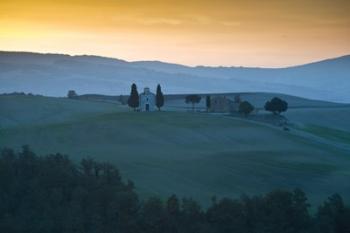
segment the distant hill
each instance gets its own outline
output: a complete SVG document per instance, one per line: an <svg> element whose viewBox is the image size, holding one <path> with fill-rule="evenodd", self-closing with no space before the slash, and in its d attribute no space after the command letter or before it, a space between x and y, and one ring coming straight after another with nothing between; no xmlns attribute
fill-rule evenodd
<svg viewBox="0 0 350 233"><path fill-rule="evenodd" d="M195 93L242 92L276 92L309 98L329 101L350 103L350 63L350 56L346 56L293 67L281 68L212 67L199 66L193 67L156 61L147 61L129 62L117 59L94 56L73 56L58 54L44 54L21 52L0 52L0 93L19 91L55 96L64 96L69 89L75 89L79 94L96 93L110 95L128 94L132 82L136 82L140 90L146 85L154 89L159 82L161 84L165 93Z"/></svg>

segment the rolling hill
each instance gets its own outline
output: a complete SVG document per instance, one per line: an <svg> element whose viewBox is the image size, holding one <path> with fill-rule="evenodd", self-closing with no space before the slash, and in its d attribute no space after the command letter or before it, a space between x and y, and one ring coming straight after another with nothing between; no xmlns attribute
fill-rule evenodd
<svg viewBox="0 0 350 233"><path fill-rule="evenodd" d="M128 94L132 82L136 82L140 89L147 86L154 89L159 82L162 86L165 93L207 93L230 92L274 92L288 94L307 98L338 102L350 103L350 96L348 92L350 88L350 56L346 56L298 66L274 69L262 68L230 67L206 67L202 66L192 67L155 61L128 62L123 60L93 56L74 56L55 54L43 54L19 52L0 52L0 93L8 92L29 92L53 96L65 96L69 89L75 89L79 94L96 93L111 95Z"/></svg>
<svg viewBox="0 0 350 233"><path fill-rule="evenodd" d="M134 181L138 192L144 197L156 194L166 197L173 193L183 196L190 196L208 205L212 196L237 196L243 193L258 194L278 188L292 189L298 187L304 189L309 195L313 204L323 200L330 194L338 191L346 198L350 197L349 172L350 162L349 151L305 137L273 127L253 122L225 116L184 112L158 112L144 113L132 112L123 106L114 104L34 96L0 96L0 147L11 147L18 148L24 144L29 144L37 153L50 153L61 152L72 156L76 160L88 156L98 160L113 162L121 171L123 176Z"/></svg>

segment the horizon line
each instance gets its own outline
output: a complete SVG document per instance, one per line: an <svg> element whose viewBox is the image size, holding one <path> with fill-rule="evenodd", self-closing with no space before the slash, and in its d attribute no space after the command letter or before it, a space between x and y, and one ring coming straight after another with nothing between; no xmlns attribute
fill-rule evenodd
<svg viewBox="0 0 350 233"><path fill-rule="evenodd" d="M106 56L102 55L84 54L74 54L54 52L39 52L19 50L0 50L0 53L26 53L30 54L51 55L59 55L73 57L80 57L84 56L91 57L95 57L111 59L117 60L129 63L146 62L156 62L166 64L176 65L191 68L198 68L202 67L209 68L235 68L268 69L283 69L297 67L312 64L341 58L345 57L350 56L350 54L346 54L337 56L335 57L321 58L318 60L316 60L304 63L297 64L286 66L274 67L252 66L233 65L229 66L225 66L217 65L219 66L207 65L190 65L173 62L166 61L160 60L129 60L121 58Z"/></svg>

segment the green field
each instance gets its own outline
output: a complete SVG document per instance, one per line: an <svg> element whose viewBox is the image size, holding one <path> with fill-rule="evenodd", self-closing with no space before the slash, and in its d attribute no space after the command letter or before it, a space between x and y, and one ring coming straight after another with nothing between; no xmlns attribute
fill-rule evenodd
<svg viewBox="0 0 350 233"><path fill-rule="evenodd" d="M315 125L308 125L303 128L303 130L327 139L329 140L336 141L348 144L350 145L350 132L345 131L341 130L324 127L319 126Z"/></svg>
<svg viewBox="0 0 350 233"><path fill-rule="evenodd" d="M324 128L334 129L342 131L350 132L350 123L349 119L350 115L350 106L346 106L342 107L333 107L329 108L327 107L323 108L293 109L289 109L284 115L291 121L297 124L301 127L308 126L318 126Z"/></svg>
<svg viewBox="0 0 350 233"><path fill-rule="evenodd" d="M305 138L283 130L265 125L224 116L210 115L203 113L171 112L162 112L142 113L129 111L126 107L114 104L54 98L22 96L0 96L0 147L11 147L18 148L24 144L29 144L37 153L46 153L63 152L77 160L84 157L91 157L98 160L112 162L119 168L123 176L134 181L138 192L144 197L151 195L158 194L164 197L174 193L182 196L193 197L206 205L214 194L219 197L228 196L237 196L243 193L254 194L270 191L277 188L294 188L299 187L305 190L314 203L323 200L335 191L350 199L350 155L348 151Z"/></svg>

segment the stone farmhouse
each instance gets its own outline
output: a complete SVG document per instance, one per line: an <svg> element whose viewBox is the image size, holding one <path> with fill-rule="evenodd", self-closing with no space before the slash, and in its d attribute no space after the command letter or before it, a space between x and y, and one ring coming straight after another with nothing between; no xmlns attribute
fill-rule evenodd
<svg viewBox="0 0 350 233"><path fill-rule="evenodd" d="M240 101L237 101L237 99L233 100L225 96L214 96L213 98L212 96L211 103L210 112L222 113L237 112L239 107Z"/></svg>

